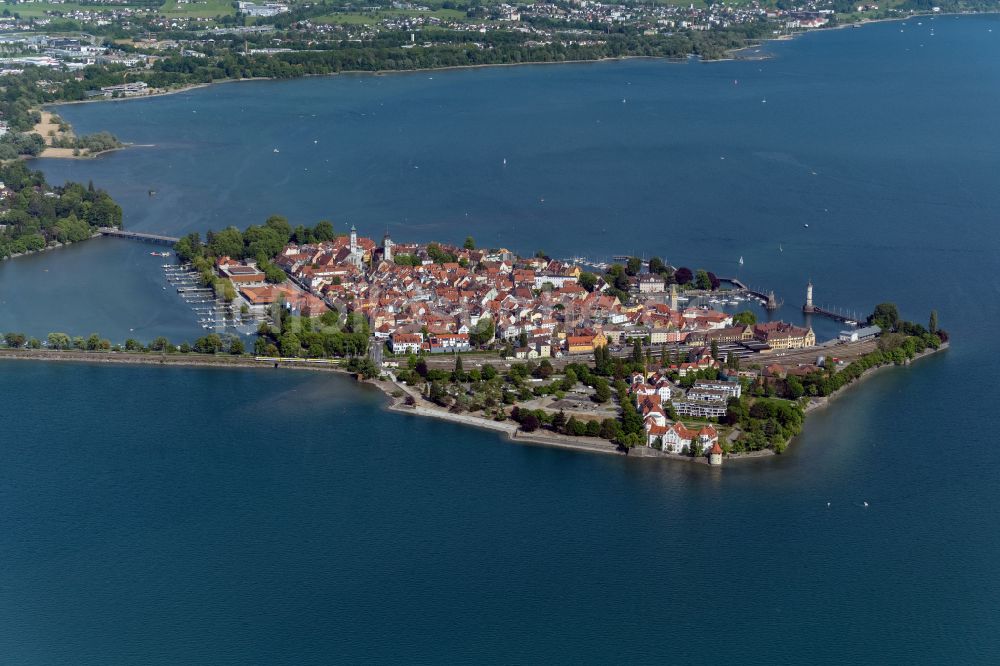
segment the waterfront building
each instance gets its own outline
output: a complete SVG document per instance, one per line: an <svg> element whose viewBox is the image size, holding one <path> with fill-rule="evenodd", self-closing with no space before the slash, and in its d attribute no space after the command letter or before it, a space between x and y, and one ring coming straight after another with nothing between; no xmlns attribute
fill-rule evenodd
<svg viewBox="0 0 1000 666"><path fill-rule="evenodd" d="M691 429L678 421L665 427L663 434L659 439L661 450L671 453L680 453L690 449L696 440L701 446L703 451L709 451L713 446L718 444L718 432L712 425L706 425L698 430Z"/></svg>
<svg viewBox="0 0 1000 666"><path fill-rule="evenodd" d="M785 322L775 321L755 325L753 329L754 338L765 343L772 349L797 349L814 346L816 342L815 335L811 327L807 328L795 326Z"/></svg>

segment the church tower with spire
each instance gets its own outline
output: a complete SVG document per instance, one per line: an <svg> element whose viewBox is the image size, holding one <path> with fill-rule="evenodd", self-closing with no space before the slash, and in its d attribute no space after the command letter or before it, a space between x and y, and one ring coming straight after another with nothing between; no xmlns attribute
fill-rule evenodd
<svg viewBox="0 0 1000 666"><path fill-rule="evenodd" d="M350 243L349 247L350 253L350 262L356 267L360 269L362 268L364 260L364 252L358 243L357 234L357 230L353 224L350 230Z"/></svg>

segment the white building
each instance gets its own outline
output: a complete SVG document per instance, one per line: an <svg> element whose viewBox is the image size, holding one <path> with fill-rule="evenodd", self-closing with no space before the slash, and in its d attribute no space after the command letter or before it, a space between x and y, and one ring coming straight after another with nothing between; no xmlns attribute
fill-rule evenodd
<svg viewBox="0 0 1000 666"><path fill-rule="evenodd" d="M688 400L680 400L671 402L677 414L681 416L688 416L708 418L720 418L726 415L727 410L727 406L726 402L711 402Z"/></svg>
<svg viewBox="0 0 1000 666"><path fill-rule="evenodd" d="M874 326L865 327L853 330L844 330L839 333L838 339L843 342L853 342L869 340L876 338L882 333L880 327Z"/></svg>

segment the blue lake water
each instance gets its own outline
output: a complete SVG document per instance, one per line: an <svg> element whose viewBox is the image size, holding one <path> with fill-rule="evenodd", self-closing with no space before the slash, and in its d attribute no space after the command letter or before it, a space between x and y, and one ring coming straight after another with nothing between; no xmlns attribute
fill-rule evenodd
<svg viewBox="0 0 1000 666"><path fill-rule="evenodd" d="M274 212L308 225L325 218L379 238L387 228L397 240L463 240L470 233L483 245L505 245L519 251L598 257L627 253L662 256L678 265L702 266L774 289L791 306L782 316L794 318L809 277L816 285L817 302L861 311L887 296L922 311L951 291L947 275L921 285L931 266L974 264L995 287L995 257L988 249L997 246L1000 193L994 178L1000 160L1000 18L984 16L880 24L801 37L766 47L777 56L769 61L690 64L642 61L235 83L155 99L62 107L58 110L82 132L106 129L143 146L87 161L37 160L51 180L91 180L108 189L124 204L127 227L175 234L259 222ZM58 325L51 313L92 306L49 289L54 257L17 271L15 282L42 309L19 307L4 312L0 327ZM127 311L108 314L100 331L117 340L144 318ZM171 324L195 337L201 329L181 310ZM119 288L94 280L86 283L95 295ZM153 309L161 310L153 284L147 290ZM7 285L10 267L2 266L0 284Z"/></svg>
<svg viewBox="0 0 1000 666"><path fill-rule="evenodd" d="M786 456L714 470L518 447L491 434L380 411L381 397L334 377L283 373L0 363L0 393L6 397L0 448L0 654L13 663L607 662L995 662L1000 660L1000 532L994 498L1000 477L992 324L999 319L1000 19L984 16L887 23L817 34L770 46L774 60L697 65L642 61L229 84L156 99L65 107L59 111L81 131L111 130L126 140L149 145L89 161L37 161L52 181L92 179L123 202L127 227L173 233L254 223L275 212L307 224L323 218L401 240L463 240L559 255L634 252L733 274L773 289L787 302L780 316L797 321L805 283L812 278L819 302L863 311L888 298L920 322L935 307L957 343L944 355L877 375L817 414ZM149 246L104 240L0 264L0 329L194 338L202 330L163 285Z"/></svg>

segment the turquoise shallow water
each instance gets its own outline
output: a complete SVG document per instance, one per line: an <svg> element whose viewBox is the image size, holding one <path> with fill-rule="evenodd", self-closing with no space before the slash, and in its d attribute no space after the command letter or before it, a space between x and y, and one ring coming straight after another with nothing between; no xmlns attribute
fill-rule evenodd
<svg viewBox="0 0 1000 666"><path fill-rule="evenodd" d="M0 653L11 663L327 663L331 661L484 662L994 662L1000 660L997 489L1000 478L992 323L998 319L1000 27L997 17L940 18L922 25L878 24L773 44L774 61L701 65L633 62L233 84L152 100L66 107L61 112L82 131L110 129L129 141L157 144L86 162L38 161L51 180L91 178L121 198L133 228L172 232L254 222L275 211L307 223L326 217L405 240L480 238L526 252L601 255L630 250L732 272L743 254L743 278L775 288L788 304L780 315L794 320L806 279L814 280L818 300L860 310L889 297L919 321L935 306L957 344L943 355L877 375L810 419L806 433L784 457L712 470L514 446L488 433L382 412L380 396L335 377L263 372L0 363L0 394L6 397L0 434ZM186 310L162 289L147 245L97 241L0 266L0 329L98 331L124 339L129 330L199 334Z"/></svg>

